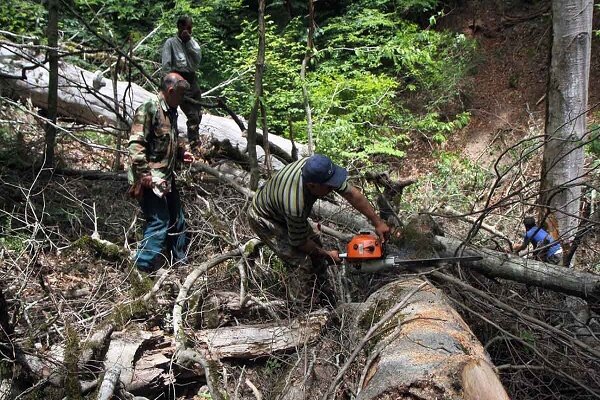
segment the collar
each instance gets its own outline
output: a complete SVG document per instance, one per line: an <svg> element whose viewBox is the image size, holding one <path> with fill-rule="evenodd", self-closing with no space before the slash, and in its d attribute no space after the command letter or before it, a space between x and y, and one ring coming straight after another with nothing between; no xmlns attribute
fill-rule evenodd
<svg viewBox="0 0 600 400"><path fill-rule="evenodd" d="M177 108L171 108L167 103L162 92L160 92L158 97L160 106L163 111L164 112L171 115L176 114L177 114Z"/></svg>

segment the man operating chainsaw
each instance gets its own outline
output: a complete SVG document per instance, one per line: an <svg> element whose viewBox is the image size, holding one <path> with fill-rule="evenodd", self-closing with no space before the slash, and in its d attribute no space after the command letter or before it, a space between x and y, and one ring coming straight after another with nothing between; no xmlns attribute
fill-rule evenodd
<svg viewBox="0 0 600 400"><path fill-rule="evenodd" d="M309 224L308 217L316 201L334 191L343 197L371 222L382 243L389 234L390 228L377 214L365 196L357 189L347 182L347 170L333 163L327 156L316 154L310 157L302 159L286 166L265 183L255 194L249 212L249 223L254 232L283 260L299 267L308 269L312 273L320 274L324 260L328 263L341 261L337 249L325 250Z"/></svg>

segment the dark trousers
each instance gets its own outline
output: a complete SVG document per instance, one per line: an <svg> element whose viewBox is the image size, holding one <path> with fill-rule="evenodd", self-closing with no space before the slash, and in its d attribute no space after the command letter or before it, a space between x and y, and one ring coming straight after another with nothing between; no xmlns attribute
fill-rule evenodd
<svg viewBox="0 0 600 400"><path fill-rule="evenodd" d="M199 127L202 117L202 113L200 105L198 103L201 99L201 91L198 85L195 73L184 73L180 72L179 74L189 82L190 88L186 90L184 99L180 107L187 118L187 132L188 140L191 142L197 141L199 137ZM195 101L186 100L186 98L188 98Z"/></svg>
<svg viewBox="0 0 600 400"><path fill-rule="evenodd" d="M146 220L143 239L136 255L136 265L138 269L149 272L158 269L162 265L161 257L170 257L173 262L185 259L188 240L185 231L185 219L178 191L173 182L171 191L161 198L155 195L151 189L144 189L143 197L139 202ZM163 256L163 250L167 253Z"/></svg>

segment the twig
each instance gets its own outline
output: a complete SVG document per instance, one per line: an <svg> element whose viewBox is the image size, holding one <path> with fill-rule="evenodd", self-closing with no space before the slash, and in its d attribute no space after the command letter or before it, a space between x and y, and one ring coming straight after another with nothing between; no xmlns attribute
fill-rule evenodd
<svg viewBox="0 0 600 400"><path fill-rule="evenodd" d="M262 400L262 396L260 392L252 382L247 378L245 380L246 385L249 386L257 400Z"/></svg>
<svg viewBox="0 0 600 400"><path fill-rule="evenodd" d="M521 318L557 335L565 344L578 347L592 355L600 359L600 350L595 349L583 342L569 335L563 331L553 326L519 311L508 305L498 300L494 297L452 276L439 272L432 272L431 275L436 278L446 281L461 287L463 289L472 292L482 297L499 308L518 316Z"/></svg>

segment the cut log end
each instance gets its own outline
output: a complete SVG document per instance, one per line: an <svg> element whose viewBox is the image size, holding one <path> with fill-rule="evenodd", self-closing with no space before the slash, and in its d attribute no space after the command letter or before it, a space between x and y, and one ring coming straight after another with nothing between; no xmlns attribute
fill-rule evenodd
<svg viewBox="0 0 600 400"><path fill-rule="evenodd" d="M468 400L508 400L509 398L497 375L488 363L480 359L469 361L462 370L461 376L463 387L463 399Z"/></svg>

